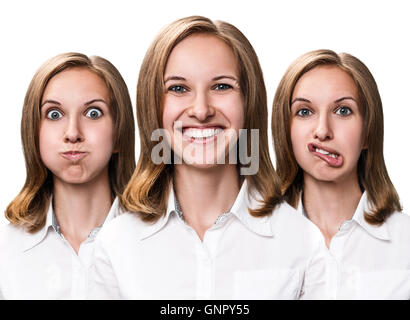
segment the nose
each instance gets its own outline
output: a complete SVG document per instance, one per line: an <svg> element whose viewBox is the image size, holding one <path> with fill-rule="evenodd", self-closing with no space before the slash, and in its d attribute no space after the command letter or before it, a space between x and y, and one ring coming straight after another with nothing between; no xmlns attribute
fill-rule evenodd
<svg viewBox="0 0 410 320"><path fill-rule="evenodd" d="M206 120L207 118L211 117L215 114L215 110L210 104L208 95L204 92L203 93L201 92L202 93L197 93L193 104L194 105L189 108L188 112L188 116L197 118L198 120L202 122Z"/></svg>
<svg viewBox="0 0 410 320"><path fill-rule="evenodd" d="M333 138L332 126L328 115L324 114L319 116L317 122L316 127L314 131L314 138L320 140L318 141L323 141L328 140Z"/></svg>
<svg viewBox="0 0 410 320"><path fill-rule="evenodd" d="M72 143L81 142L84 140L80 126L80 122L78 118L75 116L71 116L68 120L67 126L64 135L64 141L68 143Z"/></svg>

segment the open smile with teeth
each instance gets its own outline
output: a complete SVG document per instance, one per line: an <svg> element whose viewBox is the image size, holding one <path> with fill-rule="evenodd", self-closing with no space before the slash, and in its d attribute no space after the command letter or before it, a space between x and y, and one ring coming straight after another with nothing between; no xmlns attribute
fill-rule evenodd
<svg viewBox="0 0 410 320"><path fill-rule="evenodd" d="M187 128L183 130L183 135L191 139L200 140L205 140L212 137L216 136L222 132L223 132L223 128Z"/></svg>

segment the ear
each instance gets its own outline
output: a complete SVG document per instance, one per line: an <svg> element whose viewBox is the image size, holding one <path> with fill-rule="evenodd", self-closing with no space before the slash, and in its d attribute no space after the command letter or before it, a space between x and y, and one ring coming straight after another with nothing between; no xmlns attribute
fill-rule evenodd
<svg viewBox="0 0 410 320"><path fill-rule="evenodd" d="M363 136L362 146L362 150L367 150L368 148L368 143L366 138L364 137Z"/></svg>

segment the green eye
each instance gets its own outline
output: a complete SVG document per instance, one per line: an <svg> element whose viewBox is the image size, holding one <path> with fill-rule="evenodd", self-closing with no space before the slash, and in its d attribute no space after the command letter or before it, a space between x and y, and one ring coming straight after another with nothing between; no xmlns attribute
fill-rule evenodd
<svg viewBox="0 0 410 320"><path fill-rule="evenodd" d="M351 114L352 112L350 108L348 107L341 107L336 110L336 114L343 116L347 116Z"/></svg>
<svg viewBox="0 0 410 320"><path fill-rule="evenodd" d="M92 119L97 119L102 116L102 114L101 110L100 110L96 108L92 108L87 111L86 116Z"/></svg>
<svg viewBox="0 0 410 320"><path fill-rule="evenodd" d="M46 115L47 117L48 118L52 120L57 120L62 117L62 113L57 110L52 110L48 111Z"/></svg>

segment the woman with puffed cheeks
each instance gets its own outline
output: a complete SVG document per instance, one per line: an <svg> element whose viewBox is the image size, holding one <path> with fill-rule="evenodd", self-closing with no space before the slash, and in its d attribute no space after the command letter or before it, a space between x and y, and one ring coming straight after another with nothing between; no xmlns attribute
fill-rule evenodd
<svg viewBox="0 0 410 320"><path fill-rule="evenodd" d="M142 64L137 87L137 114L141 143L141 152L137 167L122 197L128 211L109 223L96 239L93 297L103 299L297 299L308 293L313 296L320 296L323 283L323 243L319 232L305 218L300 216L286 203L281 203L279 182L270 159L268 150L266 93L260 65L251 44L239 30L225 22L214 22L204 17L194 16L178 20L165 27L154 40ZM249 150L253 156L250 161L244 157Z"/></svg>
<svg viewBox="0 0 410 320"><path fill-rule="evenodd" d="M56 56L44 63L34 76L27 91L22 112L21 131L27 174L24 187L7 208L5 215L10 223L0 229L0 296L5 299L85 299L88 289L95 237L106 221L111 220L120 213L121 207L118 199L135 168L134 146L135 134L132 107L127 87L119 72L109 61L97 56L88 57L79 53L65 53Z"/></svg>
<svg viewBox="0 0 410 320"><path fill-rule="evenodd" d="M313 222L321 232L327 247L326 261L326 297L330 299L410 299L410 217L402 213L398 195L388 175L383 156L383 115L382 104L375 80L366 66L354 56L344 53L338 54L329 50L317 50L302 55L288 68L279 85L274 99L272 117L272 129L277 162L276 168L281 180L282 193L288 203Z"/></svg>

